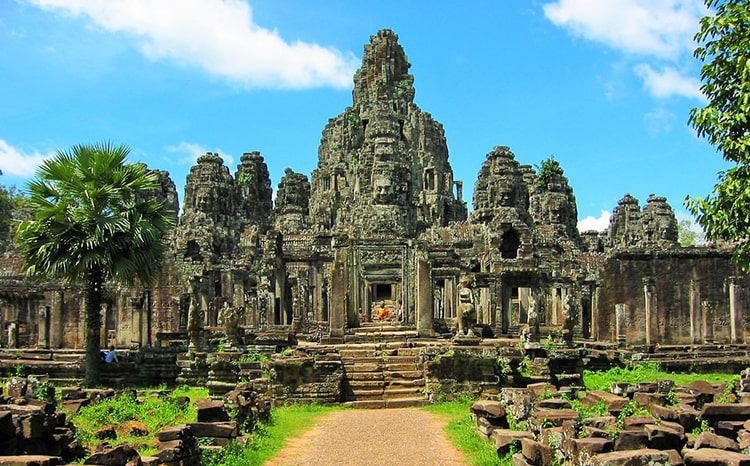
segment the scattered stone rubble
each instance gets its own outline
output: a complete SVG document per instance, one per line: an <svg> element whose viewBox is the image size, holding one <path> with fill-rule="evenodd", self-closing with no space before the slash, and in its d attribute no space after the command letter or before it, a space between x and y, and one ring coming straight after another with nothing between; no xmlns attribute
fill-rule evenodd
<svg viewBox="0 0 750 466"><path fill-rule="evenodd" d="M476 401L470 409L478 432L494 443L500 459L512 452L513 466L572 465L618 466L627 465L684 465L689 466L750 465L750 373L743 371L740 387L716 385L701 381L676 387L672 380L636 383L613 383L610 391L578 391L572 387L558 390L546 383L529 385L525 388L503 388L497 399ZM585 418L576 410L572 409L574 403L602 415ZM645 408L646 415L634 415L635 408Z"/></svg>
<svg viewBox="0 0 750 466"><path fill-rule="evenodd" d="M271 402L260 397L251 384L240 385L228 393L223 400L197 400L197 421L163 429L157 435L157 454L153 457L142 457L132 446L125 444L111 446L109 442L125 429L131 434L147 435L148 431L145 425L136 421L121 425L103 426L93 434L100 442L96 451L87 453L75 440L75 427L69 422L69 415L78 412L82 407L119 395L113 389L85 389L70 387L61 389L61 405L55 404L55 387L35 378L14 377L5 384L5 395L0 396L0 465L29 466L57 466L85 457L84 464L112 466L191 466L200 464L202 450L220 449L241 438L240 431L250 431L258 422L270 420ZM161 396L165 393L157 392L148 396ZM185 404L190 401L186 399L178 400Z"/></svg>

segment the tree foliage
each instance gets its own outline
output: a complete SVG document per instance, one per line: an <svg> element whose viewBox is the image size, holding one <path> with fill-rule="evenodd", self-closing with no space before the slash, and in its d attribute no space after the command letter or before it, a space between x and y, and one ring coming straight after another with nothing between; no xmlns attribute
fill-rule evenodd
<svg viewBox="0 0 750 466"><path fill-rule="evenodd" d="M12 242L12 235L14 228L14 222L24 217L24 198L22 194L18 192L14 185L8 187L0 184L0 254L4 253L8 248ZM3 171L0 171L1 176Z"/></svg>
<svg viewBox="0 0 750 466"><path fill-rule="evenodd" d="M750 4L745 0L705 0L712 13L701 20L701 28L695 37L698 46L693 54L704 62L701 72L702 84L701 89L707 99L706 107L691 110L689 121L700 137L704 137L721 152L726 160L733 163L733 167L719 174L719 180L711 194L704 198L687 198L685 202L687 207L695 216L705 232L707 240L725 240L739 243L734 256L744 270L750 270L750 186L750 55Z"/></svg>
<svg viewBox="0 0 750 466"><path fill-rule="evenodd" d="M43 278L53 277L84 284L86 293L86 377L89 384L98 384L99 375L101 319L100 311L103 302L105 282L111 280L129 285L139 281L147 285L152 282L161 270L161 260L164 249L163 236L174 223L175 215L154 193L160 188L158 175L140 163L130 164L125 162L130 149L126 147L105 143L92 145L76 145L69 151L61 151L41 165L35 177L28 184L29 196L28 201L33 217L18 224L17 240L29 276Z"/></svg>

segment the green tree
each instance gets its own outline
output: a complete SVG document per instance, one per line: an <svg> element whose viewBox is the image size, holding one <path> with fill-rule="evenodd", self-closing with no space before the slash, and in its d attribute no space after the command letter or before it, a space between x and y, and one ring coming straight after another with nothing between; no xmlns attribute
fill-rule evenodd
<svg viewBox="0 0 750 466"><path fill-rule="evenodd" d="M0 254L4 253L8 248L12 241L13 223L24 215L24 197L16 190L15 186L7 187L0 184ZM0 171L1 176L3 171Z"/></svg>
<svg viewBox="0 0 750 466"><path fill-rule="evenodd" d="M678 240L681 246L695 246L702 242L702 237L701 233L693 229L693 222L687 219L685 219L678 222Z"/></svg>
<svg viewBox="0 0 750 466"><path fill-rule="evenodd" d="M125 163L130 149L107 142L93 145L76 145L69 151L58 151L55 157L44 162L28 185L30 207L33 217L18 224L17 240L29 276L42 279L52 277L83 284L85 288L86 346L85 374L87 385L98 385L100 378L100 359L101 309L107 280L130 285L139 281L147 287L160 272L164 247L163 236L175 223L175 214L154 193L160 188L158 175L140 163Z"/></svg>
<svg viewBox="0 0 750 466"><path fill-rule="evenodd" d="M731 168L719 174L719 180L711 194L704 198L686 198L685 203L705 232L706 240L724 240L738 243L734 257L745 271L750 271L750 53L750 4L745 0L705 0L712 13L701 20L701 28L694 38L698 44L694 55L704 62L701 73L703 83L701 89L707 99L706 107L693 109L688 120L700 137L704 137L721 152L724 158L733 164Z"/></svg>

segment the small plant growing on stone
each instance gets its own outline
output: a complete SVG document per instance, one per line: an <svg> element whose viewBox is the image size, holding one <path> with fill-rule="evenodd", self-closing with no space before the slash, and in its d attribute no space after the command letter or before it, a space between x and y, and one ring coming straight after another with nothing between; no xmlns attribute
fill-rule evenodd
<svg viewBox="0 0 750 466"><path fill-rule="evenodd" d="M701 419L700 421L700 425L694 428L691 432L693 436L697 436L701 434L703 432L710 432L711 430L710 426L708 423L705 419Z"/></svg>

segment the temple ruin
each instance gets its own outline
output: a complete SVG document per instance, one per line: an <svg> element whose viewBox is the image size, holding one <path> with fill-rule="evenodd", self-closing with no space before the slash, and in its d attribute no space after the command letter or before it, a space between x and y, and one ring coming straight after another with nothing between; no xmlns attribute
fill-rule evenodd
<svg viewBox="0 0 750 466"><path fill-rule="evenodd" d="M415 89L409 63L395 33L381 29L365 47L362 65L354 76L353 103L325 124L318 152L318 165L309 176L287 169L273 197L269 171L260 152L244 153L233 175L218 154L203 154L187 176L181 216L170 239L170 256L159 283L151 289L111 287L103 315L102 344L123 347L161 346L185 341L194 348L207 345L213 331L226 331L235 345L267 332L287 332L332 343L348 341L355 331L376 322L390 322L419 339L463 337L566 335L570 338L636 345L748 342L747 277L731 259L732 245L679 246L676 216L665 198L651 195L642 208L636 198L626 194L614 209L610 225L606 232L578 232L576 199L562 169L553 161L539 170L520 162L507 146L491 148L475 180L471 212L463 198L463 183L454 178L442 125L414 102ZM37 283L25 280L21 260L13 250L0 259L0 341L3 347L80 348L84 341L83 289L55 282ZM161 172L165 197L177 208L176 189L166 173Z"/></svg>

